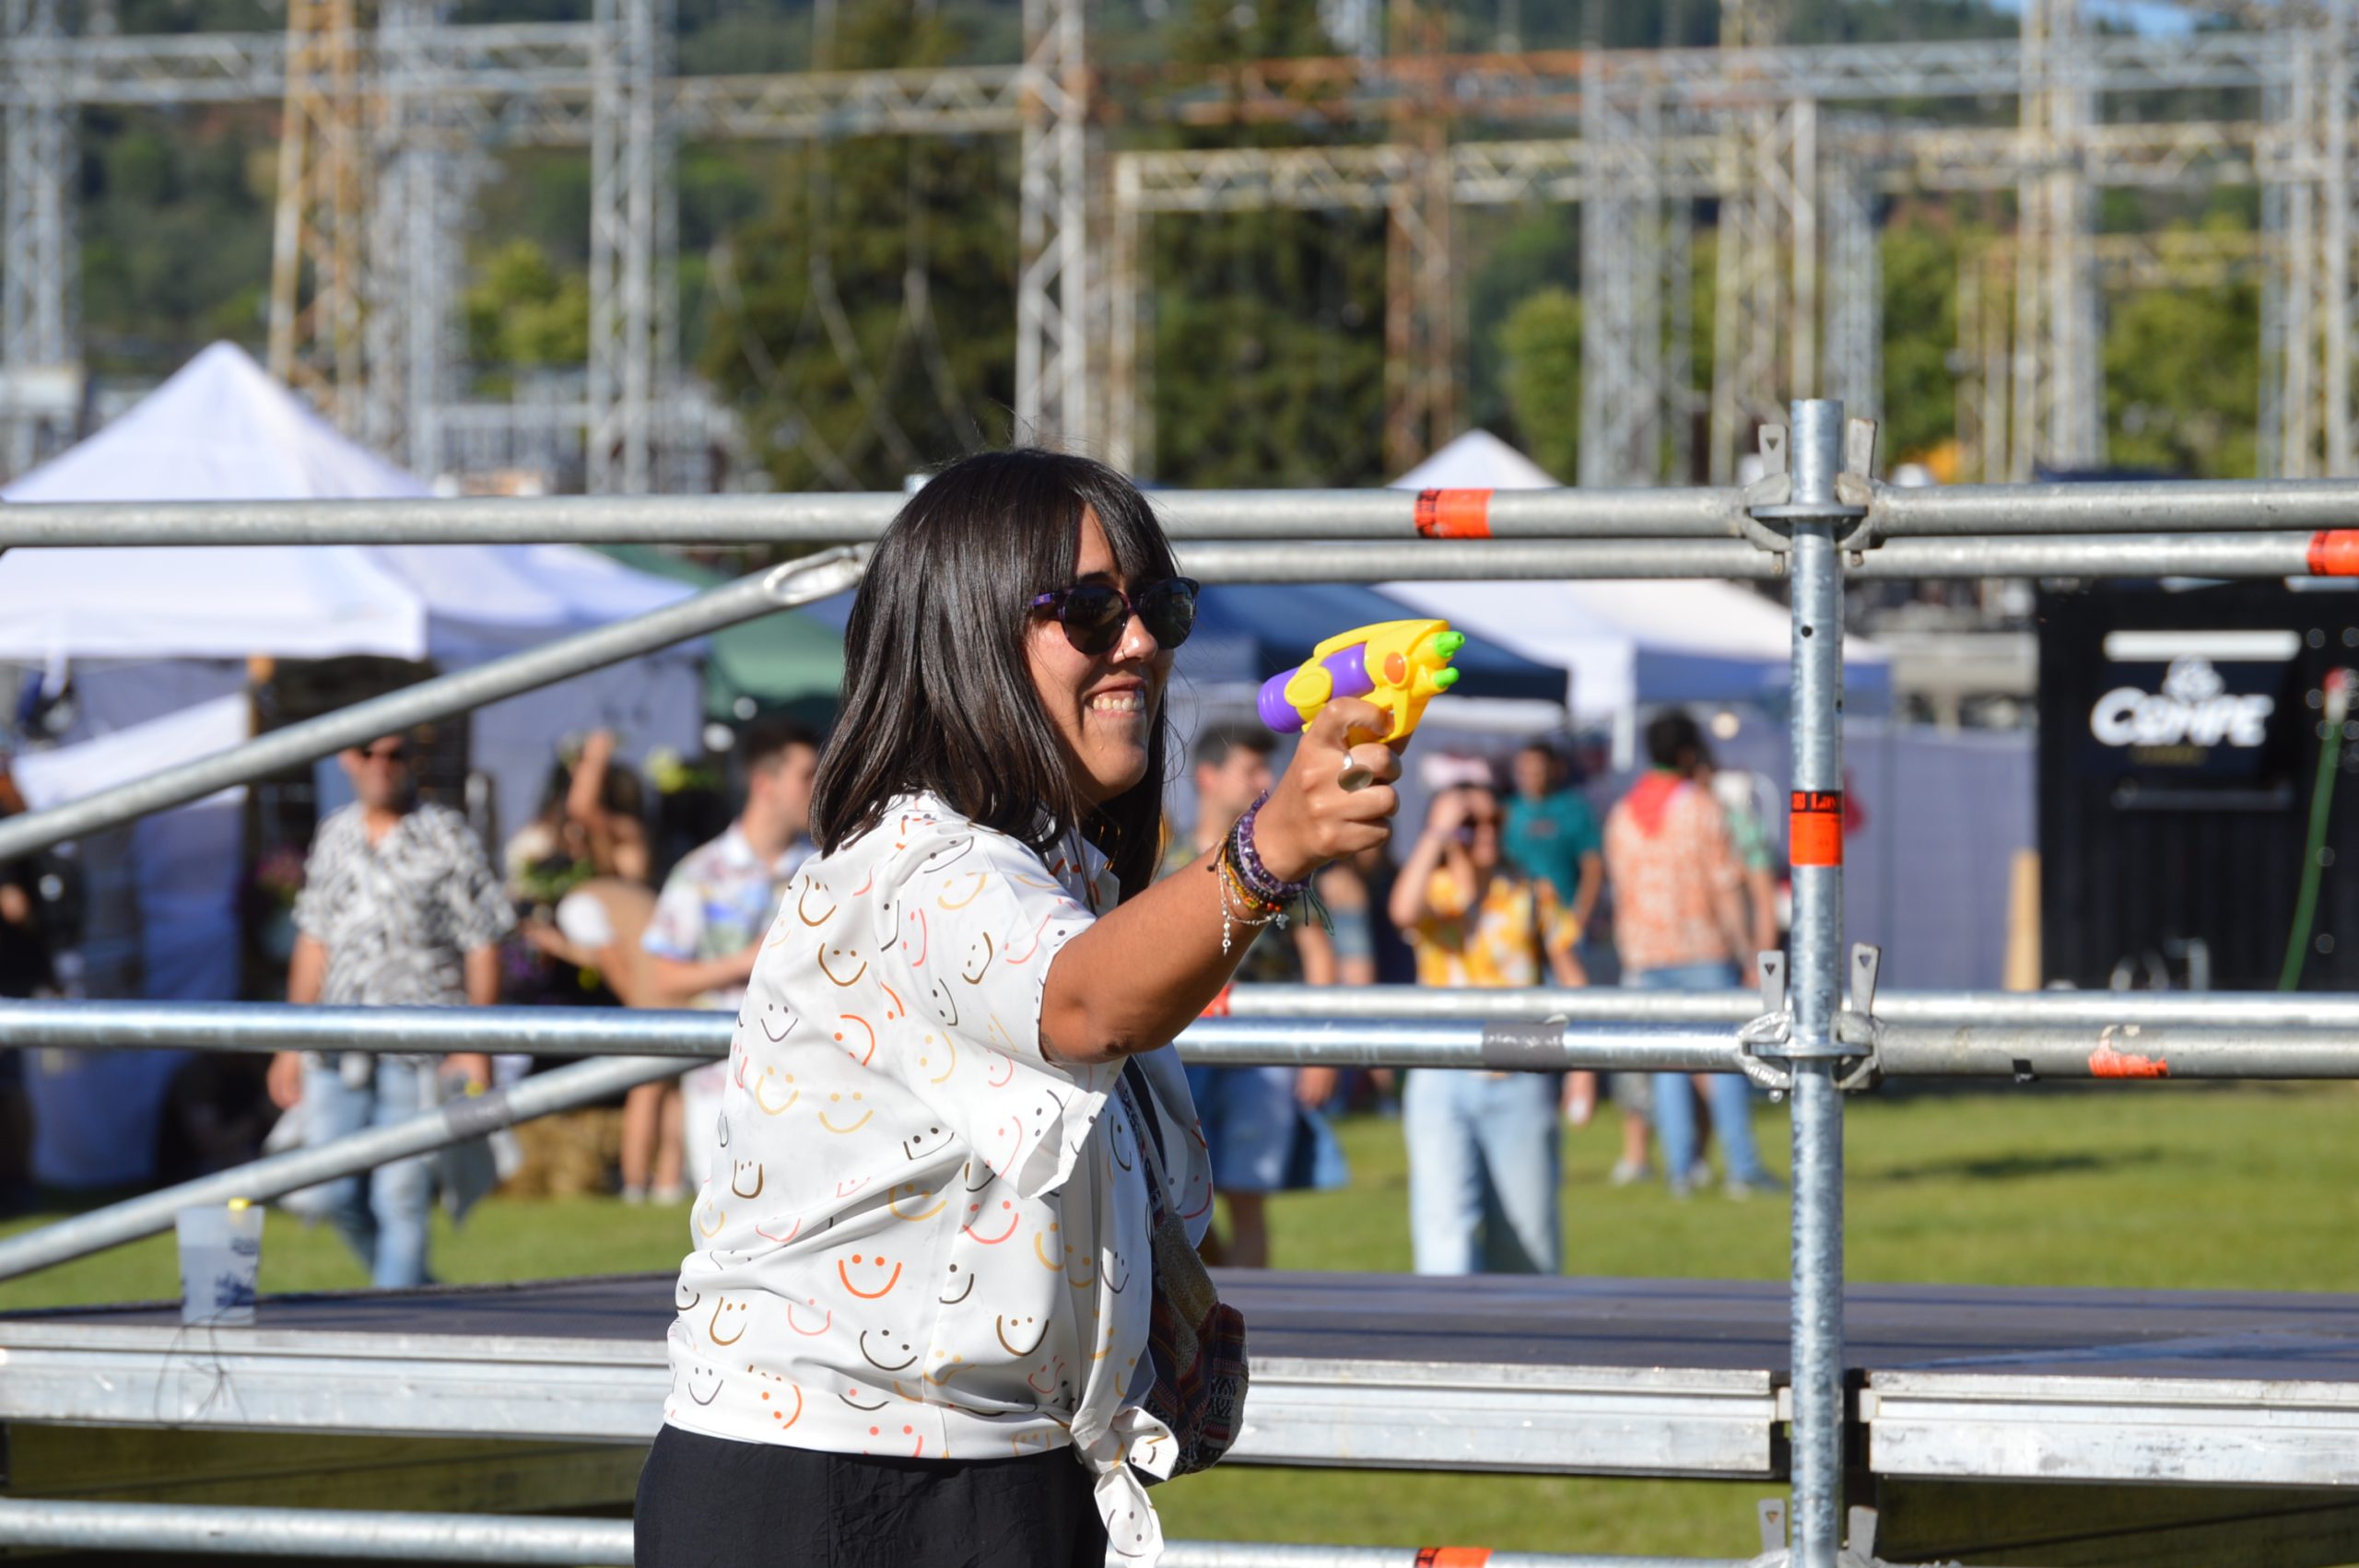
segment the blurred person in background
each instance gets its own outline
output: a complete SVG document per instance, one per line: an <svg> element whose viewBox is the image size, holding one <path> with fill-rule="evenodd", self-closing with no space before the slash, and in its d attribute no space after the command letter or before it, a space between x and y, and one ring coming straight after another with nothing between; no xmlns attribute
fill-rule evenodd
<svg viewBox="0 0 2359 1568"><path fill-rule="evenodd" d="M1562 1269L1557 1116L1594 1098L1594 1075L1418 1069L1408 1072L1402 1107L1410 1161L1412 1240L1416 1270L1420 1274L1555 1273ZM1434 797L1426 827L1402 868L1390 902L1393 921L1411 937L1422 985L1456 988L1531 988L1549 978L1567 988L1584 983L1572 952L1579 933L1550 884L1519 871L1503 853L1504 813L1494 790L1460 783Z"/></svg>
<svg viewBox="0 0 2359 1568"><path fill-rule="evenodd" d="M511 909L472 829L457 811L417 799L415 770L420 749L410 735L394 733L340 754L357 798L318 825L293 913L298 937L289 965L287 1000L296 1005L489 1007L499 999L499 942L514 922ZM304 1141L311 1146L417 1114L438 1100L432 1059L402 1055L288 1052L273 1058L268 1081L272 1100L284 1111L302 1106ZM427 1281L428 1214L433 1182L432 1157L417 1155L327 1183L321 1205L381 1288L414 1286ZM489 1062L482 1054L464 1053L443 1057L439 1071L480 1089L489 1082Z"/></svg>
<svg viewBox="0 0 2359 1568"><path fill-rule="evenodd" d="M779 907L785 886L809 854L810 802L818 754L817 737L800 726L763 719L745 727L736 744L745 777L745 802L738 815L719 837L691 851L671 871L640 942L645 955L640 987L646 1006L738 1012L764 936ZM713 1062L690 1070L682 1079L639 1086L626 1098L621 1156L624 1201L673 1203L685 1199L683 1134L687 1090L716 1100L726 1076L726 1063Z"/></svg>
<svg viewBox="0 0 2359 1568"><path fill-rule="evenodd" d="M526 974L511 974L510 997L563 1004L652 1005L646 987L641 937L654 911L644 791L637 774L615 762L616 735L603 729L589 736L570 763L561 759L552 770L540 815L511 839L505 853L510 891L522 911L521 945L534 957Z"/></svg>
<svg viewBox="0 0 2359 1568"><path fill-rule="evenodd" d="M1610 814L1605 829L1605 859L1615 898L1615 928L1625 985L1641 989L1720 989L1739 985L1739 957L1755 935L1743 868L1725 814L1704 778L1710 756L1696 720L1682 710L1660 714L1645 731L1650 767ZM1683 1198L1711 1176L1699 1150L1694 1088L1684 1072L1654 1074L1654 1111L1671 1193ZM1706 1080L1714 1125L1719 1129L1731 1197L1782 1189L1760 1164L1751 1121L1750 1084L1740 1074L1713 1074Z"/></svg>
<svg viewBox="0 0 2359 1568"><path fill-rule="evenodd" d="M1602 833L1595 812L1584 795L1568 786L1569 768L1560 753L1537 738L1520 748L1509 764L1514 797L1508 804L1504 845L1508 859L1521 871L1548 883L1567 910L1579 942L1587 939L1604 883ZM1646 1079L1636 1073L1613 1074L1611 1088L1622 1111L1622 1153L1612 1176L1616 1186L1642 1178L1648 1164L1649 1106ZM1577 1120L1585 1123L1594 1112L1593 1104L1577 1104L1571 1108Z"/></svg>
<svg viewBox="0 0 2359 1568"><path fill-rule="evenodd" d="M0 998L27 999L54 990L55 976L39 888L40 868L33 856L0 867ZM25 1053L16 1048L0 1048L0 1216L10 1212L30 1195L32 1133L30 1101L25 1088ZM11 775L0 764L0 817L17 814L27 808Z"/></svg>
<svg viewBox="0 0 2359 1568"><path fill-rule="evenodd" d="M1227 1235L1209 1230L1201 1250L1208 1262L1243 1268L1268 1267L1267 1195L1311 1184L1297 1145L1323 1131L1309 1119L1333 1094L1339 1074L1332 1067L1189 1067L1186 1074L1213 1163L1215 1188L1226 1202ZM1166 848L1162 875L1189 867L1228 837L1232 827L1273 783L1274 738L1255 725L1229 723L1207 727L1192 749L1198 816L1191 835L1173 837ZM1264 929L1249 936L1249 950L1234 974L1235 983L1333 985L1339 977L1336 944L1297 905L1282 930Z"/></svg>

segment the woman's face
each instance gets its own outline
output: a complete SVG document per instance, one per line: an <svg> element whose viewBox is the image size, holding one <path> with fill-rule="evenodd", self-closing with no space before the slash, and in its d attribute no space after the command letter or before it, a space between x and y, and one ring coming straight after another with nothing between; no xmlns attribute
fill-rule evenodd
<svg viewBox="0 0 2359 1568"><path fill-rule="evenodd" d="M1093 804L1102 804L1138 785L1146 777L1149 743L1170 670L1172 653L1160 648L1135 615L1129 618L1114 648L1096 656L1074 649L1054 615L1038 614L1028 623L1027 650L1031 673L1044 711L1057 733L1077 790ZM1140 587L1121 577L1095 509L1084 509L1074 583L1108 583L1128 593Z"/></svg>

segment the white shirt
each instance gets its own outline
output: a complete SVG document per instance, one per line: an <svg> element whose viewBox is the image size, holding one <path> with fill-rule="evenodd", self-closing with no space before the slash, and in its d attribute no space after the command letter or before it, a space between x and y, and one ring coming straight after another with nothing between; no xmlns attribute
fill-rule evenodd
<svg viewBox="0 0 2359 1568"><path fill-rule="evenodd" d="M1067 1445L1097 1478L1096 1499L1116 1550L1149 1565L1160 1556L1161 1531L1132 1465L1168 1474L1169 1433L1141 1409L1151 1295L1146 1165L1114 1089L1121 1068L1052 1063L1041 1050L1039 1021L1049 966L1118 895L1102 855L1078 845L1049 862L1016 840L977 825L935 799L900 801L875 831L805 864L792 883L756 965L732 1046L712 1171L692 1212L694 1240L676 1289L668 1422L717 1437L831 1451L966 1459L1005 1457ZM1167 1046L1138 1058L1155 1096L1191 1240L1200 1240L1212 1207L1211 1170L1177 1054Z"/></svg>

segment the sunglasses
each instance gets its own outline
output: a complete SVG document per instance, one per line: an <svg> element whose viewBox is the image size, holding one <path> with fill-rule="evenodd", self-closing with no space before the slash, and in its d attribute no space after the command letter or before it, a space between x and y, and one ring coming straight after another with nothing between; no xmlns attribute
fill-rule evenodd
<svg viewBox="0 0 2359 1568"><path fill-rule="evenodd" d="M1070 645L1078 652L1095 656L1115 648L1133 614L1163 650L1176 649L1187 639L1194 624L1200 584L1192 579L1175 577L1147 585L1133 598L1109 585L1091 583L1077 584L1036 597L1029 606L1032 613L1050 613L1058 620Z"/></svg>

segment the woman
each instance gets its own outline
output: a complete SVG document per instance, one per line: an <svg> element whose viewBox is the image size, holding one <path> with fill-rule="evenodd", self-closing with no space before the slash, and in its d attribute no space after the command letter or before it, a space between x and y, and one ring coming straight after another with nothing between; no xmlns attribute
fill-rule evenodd
<svg viewBox="0 0 2359 1568"><path fill-rule="evenodd" d="M1194 594L1139 492L1108 468L1078 458L1022 450L966 459L935 476L904 509L877 548L848 628L842 719L819 766L812 814L820 852L797 874L756 966L733 1046L713 1170L692 1214L695 1242L677 1285L668 1415L640 1480L636 1549L640 1564L772 1562L874 1568L1096 1568L1108 1548L1152 1563L1161 1539L1139 1474L1169 1466L1165 1430L1139 1406L1150 1378L1147 1175L1158 1146L1191 1243L1212 1208L1208 1167L1176 1053L1163 1047L1218 994L1274 898L1250 898L1386 837L1397 770L1379 711L1336 703L1308 729L1294 766L1238 835L1156 884L1170 654L1192 626ZM1338 786L1349 753L1378 772L1379 784L1355 794ZM1134 1128L1116 1087L1146 1103Z"/></svg>
<svg viewBox="0 0 2359 1568"><path fill-rule="evenodd" d="M1404 1130L1410 1154L1413 1249L1418 1273L1449 1275L1477 1272L1556 1273L1562 1265L1558 1204L1558 1079L1551 1074L1420 1070L1411 1072L1403 1096ZM1436 796L1426 829L1404 864L1391 895L1391 915L1416 949L1420 983L1438 987L1535 987L1550 977L1567 988L1586 983L1571 953L1579 933L1547 883L1517 872L1502 856L1503 812L1488 788L1460 785ZM1564 1108L1577 1121L1594 1102L1594 1074L1574 1072L1564 1081Z"/></svg>

